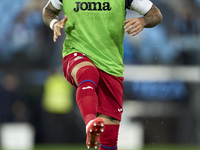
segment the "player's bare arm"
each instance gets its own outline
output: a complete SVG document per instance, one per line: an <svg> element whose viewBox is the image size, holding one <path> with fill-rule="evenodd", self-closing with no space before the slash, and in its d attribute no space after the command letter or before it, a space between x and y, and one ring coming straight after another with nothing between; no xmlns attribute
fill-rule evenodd
<svg viewBox="0 0 200 150"><path fill-rule="evenodd" d="M159 9L154 5L153 5L149 12L143 17L139 18L143 20L142 22L144 22L144 27L147 28L151 28L157 25L162 22L162 15Z"/></svg>
<svg viewBox="0 0 200 150"><path fill-rule="evenodd" d="M57 19L58 21L58 16L60 12L60 10L56 9L49 0L48 2L44 8L43 9L43 19L45 24L49 27L50 27L50 23L53 19Z"/></svg>
<svg viewBox="0 0 200 150"><path fill-rule="evenodd" d="M47 4L43 9L43 19L45 24L49 27L50 27L50 25L51 21L55 19L58 20L59 17L58 17L61 10L56 9L49 0ZM53 25L52 29L54 32L54 34L53 39L55 43L56 41L59 35L60 36L61 36L61 32L60 31L63 27L64 29L65 24L68 19L67 15L65 18L59 21L56 21Z"/></svg>
<svg viewBox="0 0 200 150"><path fill-rule="evenodd" d="M133 36L137 35L139 33L144 29L142 28L151 28L157 25L162 22L162 15L159 9L154 5L152 7L143 17L139 18L133 18L125 20L124 23L127 24L123 27L127 30L124 31L127 32L127 33L132 35Z"/></svg>

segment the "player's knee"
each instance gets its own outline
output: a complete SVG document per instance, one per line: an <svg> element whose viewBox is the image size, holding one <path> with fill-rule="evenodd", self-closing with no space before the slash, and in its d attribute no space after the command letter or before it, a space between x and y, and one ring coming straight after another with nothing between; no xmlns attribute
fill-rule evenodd
<svg viewBox="0 0 200 150"><path fill-rule="evenodd" d="M95 85L95 87L97 87L99 80L99 73L96 67L92 66L85 66L81 68L77 71L76 78L78 85L79 86L85 83L91 83Z"/></svg>
<svg viewBox="0 0 200 150"><path fill-rule="evenodd" d="M95 99L97 99L96 90L99 80L99 73L96 67L92 66L85 66L81 68L80 68L77 73L76 78L77 78L78 86L76 96L77 101L81 101L80 100L85 97Z"/></svg>

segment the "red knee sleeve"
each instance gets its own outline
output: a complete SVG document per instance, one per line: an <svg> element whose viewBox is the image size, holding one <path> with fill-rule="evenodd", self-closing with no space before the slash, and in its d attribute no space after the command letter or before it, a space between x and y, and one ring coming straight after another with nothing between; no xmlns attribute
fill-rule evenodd
<svg viewBox="0 0 200 150"><path fill-rule="evenodd" d="M119 125L105 125L105 127L104 132L100 134L100 143L99 150L117 150L118 133L119 131Z"/></svg>
<svg viewBox="0 0 200 150"><path fill-rule="evenodd" d="M91 120L96 118L98 103L98 98L96 92L96 88L98 84L99 80L99 73L97 69L95 67L91 66L85 66L81 68L80 68L77 73L76 76L78 84L78 86L76 94L76 100L82 115L84 121L86 125Z"/></svg>

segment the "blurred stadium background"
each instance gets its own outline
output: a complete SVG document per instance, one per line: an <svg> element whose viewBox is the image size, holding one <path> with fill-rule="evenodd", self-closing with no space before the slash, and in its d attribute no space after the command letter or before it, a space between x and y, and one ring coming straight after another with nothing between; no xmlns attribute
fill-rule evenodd
<svg viewBox="0 0 200 150"><path fill-rule="evenodd" d="M161 11L164 17L162 24L152 29L144 29L142 33L134 37L125 35L124 42L124 55L125 71L124 75L125 79L124 84L124 111L119 140L120 150L132 150L136 149L151 150L195 150L200 149L200 0L151 0ZM42 9L48 0L1 0L0 5L0 83L0 144L2 149L9 150L15 149L22 150L28 150L35 146L35 150L65 150L86 149L85 144L85 127L78 108L75 101L75 89L67 83L62 74L62 55L61 57L62 46L65 36L60 37L56 43L53 43L52 36L52 31L45 26L42 19ZM128 11L127 18L138 17L137 13Z"/></svg>

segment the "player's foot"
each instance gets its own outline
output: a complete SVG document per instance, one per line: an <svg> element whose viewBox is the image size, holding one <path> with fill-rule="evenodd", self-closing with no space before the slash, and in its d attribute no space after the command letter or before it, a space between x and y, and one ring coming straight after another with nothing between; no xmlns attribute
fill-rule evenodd
<svg viewBox="0 0 200 150"><path fill-rule="evenodd" d="M99 142L99 138L100 134L104 131L104 122L102 118L98 118L94 119L91 123L88 123L87 129L86 133L87 131L87 136L86 145L89 150L89 148L93 148L97 149Z"/></svg>

